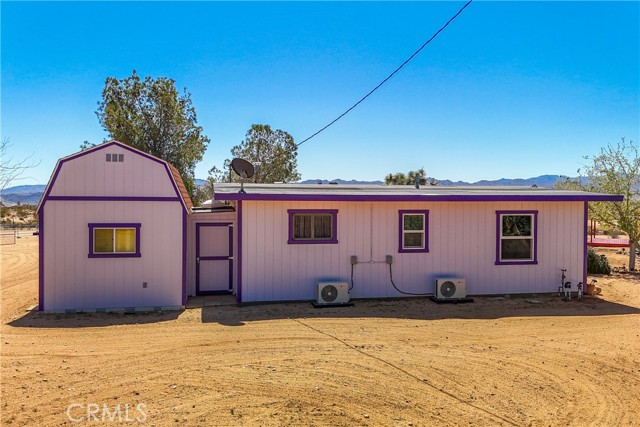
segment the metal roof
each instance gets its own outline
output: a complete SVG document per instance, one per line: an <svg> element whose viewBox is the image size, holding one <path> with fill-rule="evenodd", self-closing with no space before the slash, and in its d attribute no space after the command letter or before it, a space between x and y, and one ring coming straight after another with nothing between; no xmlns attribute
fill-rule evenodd
<svg viewBox="0 0 640 427"><path fill-rule="evenodd" d="M534 187L500 186L487 187L465 186L421 186L418 190L414 186L382 185L351 185L329 184L258 184L244 183L245 193L239 193L240 183L215 183L214 188L214 199L219 200L264 200L353 201L622 201L624 196L577 191L558 190Z"/></svg>

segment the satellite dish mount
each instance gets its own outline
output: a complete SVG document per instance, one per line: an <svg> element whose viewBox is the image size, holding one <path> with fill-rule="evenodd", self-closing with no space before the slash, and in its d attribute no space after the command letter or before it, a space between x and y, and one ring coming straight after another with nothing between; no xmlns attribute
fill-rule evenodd
<svg viewBox="0 0 640 427"><path fill-rule="evenodd" d="M244 189L244 180L253 176L255 171L253 165L248 161L241 158L234 158L231 163L231 166L235 173L237 173L241 178L241 188L238 193L247 193Z"/></svg>

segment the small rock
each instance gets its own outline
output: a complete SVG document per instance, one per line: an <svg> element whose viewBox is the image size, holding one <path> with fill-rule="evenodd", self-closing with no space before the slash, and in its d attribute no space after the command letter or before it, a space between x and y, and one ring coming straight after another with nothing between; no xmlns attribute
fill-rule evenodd
<svg viewBox="0 0 640 427"><path fill-rule="evenodd" d="M175 389L177 388L177 385L176 384L172 384L171 386L170 384L170 388Z"/></svg>
<svg viewBox="0 0 640 427"><path fill-rule="evenodd" d="M369 414L364 414L364 416L363 414L364 418L368 419L369 418Z"/></svg>
<svg viewBox="0 0 640 427"><path fill-rule="evenodd" d="M540 304L542 303L538 300L532 299L528 299L524 301L531 304Z"/></svg>

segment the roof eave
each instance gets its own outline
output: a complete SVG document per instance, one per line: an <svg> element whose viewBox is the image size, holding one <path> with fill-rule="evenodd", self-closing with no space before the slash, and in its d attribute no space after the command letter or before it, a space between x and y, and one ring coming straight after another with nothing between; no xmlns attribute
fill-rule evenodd
<svg viewBox="0 0 640 427"><path fill-rule="evenodd" d="M214 199L236 201L240 200L259 201L348 201L371 202L449 202L482 201L487 202L510 201L528 201L543 202L547 201L560 202L564 201L581 202L618 202L623 200L623 196L619 195L592 194L560 195L539 194L535 195L483 195L479 194L457 195L442 195L424 194L406 195L380 194L374 195L368 194L364 195L344 194L276 194L242 193L216 193Z"/></svg>

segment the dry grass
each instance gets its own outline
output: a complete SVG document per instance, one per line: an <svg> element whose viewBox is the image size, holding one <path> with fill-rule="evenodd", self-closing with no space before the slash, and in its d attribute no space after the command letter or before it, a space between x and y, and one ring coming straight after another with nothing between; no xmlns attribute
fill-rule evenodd
<svg viewBox="0 0 640 427"><path fill-rule="evenodd" d="M117 404L131 407L130 418L140 417L133 407L143 402L146 419L143 425L228 425L437 426L441 425L594 426L640 425L640 277L627 274L598 279L604 294L566 303L554 296L539 297L540 304L528 304L524 298L477 298L475 304L437 305L425 299L358 301L355 307L317 310L306 304L277 304L243 307L209 307L181 312L129 315L46 315L24 311L37 300L37 238L21 238L15 246L2 246L1 356L2 396L0 424L4 426L101 425L97 422L71 423L65 414L70 404L81 404L70 412L74 418L86 416L85 405L96 404L114 411Z"/></svg>

